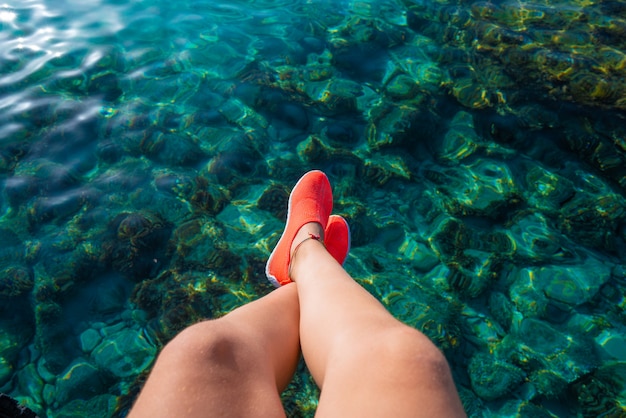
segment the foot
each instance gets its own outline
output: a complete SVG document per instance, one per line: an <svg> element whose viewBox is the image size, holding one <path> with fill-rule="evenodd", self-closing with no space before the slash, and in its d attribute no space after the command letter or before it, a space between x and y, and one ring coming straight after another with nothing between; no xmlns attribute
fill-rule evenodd
<svg viewBox="0 0 626 418"><path fill-rule="evenodd" d="M287 221L285 229L281 237L269 258L266 267L266 274L269 280L277 287L291 282L289 275L289 266L293 249L304 239L310 237L309 233L313 233L321 238L327 225L332 208L332 190L327 177L323 172L316 170L307 173L300 179L292 191L289 200Z"/></svg>
<svg viewBox="0 0 626 418"><path fill-rule="evenodd" d="M338 215L331 215L324 233L324 242L327 250L336 261L342 266L349 252L351 243L350 236L350 230L347 221L342 217Z"/></svg>

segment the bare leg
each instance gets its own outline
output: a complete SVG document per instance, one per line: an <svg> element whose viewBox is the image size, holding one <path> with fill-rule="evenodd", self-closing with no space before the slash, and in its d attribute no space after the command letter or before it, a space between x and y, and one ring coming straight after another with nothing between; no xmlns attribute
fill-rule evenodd
<svg viewBox="0 0 626 418"><path fill-rule="evenodd" d="M291 379L296 368L299 355L299 307L296 284L289 284L278 289L266 296L239 308L219 319L198 323L184 330L164 347L151 373L128 418L149 417L207 417L285 417L279 395Z"/></svg>
<svg viewBox="0 0 626 418"><path fill-rule="evenodd" d="M428 338L418 331L399 322L372 296L354 281L330 255L319 241L306 240L297 250L292 259L291 278L297 283L300 302L300 337L303 354L308 367L321 389L321 395L317 412L319 417L422 417L460 417L465 415L445 357ZM320 234L321 226L314 222L301 227L292 249L311 233Z"/></svg>

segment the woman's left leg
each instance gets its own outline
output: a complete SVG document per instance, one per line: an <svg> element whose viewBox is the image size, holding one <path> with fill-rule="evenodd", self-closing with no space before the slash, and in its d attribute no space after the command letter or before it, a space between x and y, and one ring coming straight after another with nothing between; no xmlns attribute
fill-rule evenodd
<svg viewBox="0 0 626 418"><path fill-rule="evenodd" d="M147 381L130 413L128 418L181 416L190 417L208 416L231 417L285 417L279 395L290 381L295 371L299 357L299 303L295 284L289 284L275 290L264 297L238 308L221 318L198 323L184 330L163 348Z"/></svg>

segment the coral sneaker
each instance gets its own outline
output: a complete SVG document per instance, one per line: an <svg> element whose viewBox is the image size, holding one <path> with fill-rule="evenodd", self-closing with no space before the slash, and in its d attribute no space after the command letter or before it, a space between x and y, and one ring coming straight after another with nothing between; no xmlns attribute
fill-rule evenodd
<svg viewBox="0 0 626 418"><path fill-rule="evenodd" d="M346 220L342 217L338 215L330 215L327 226L325 230L324 242L327 250L340 265L342 266L349 252L351 243L349 226Z"/></svg>
<svg viewBox="0 0 626 418"><path fill-rule="evenodd" d="M278 287L291 282L289 275L289 267L291 256L290 252L293 241L297 233L303 225L309 222L316 222L320 224L322 229L326 229L333 204L332 191L328 178L324 173L318 170L314 170L307 173L297 182L292 191L289 199L287 219L285 229L281 237L266 263L266 275L269 281Z"/></svg>

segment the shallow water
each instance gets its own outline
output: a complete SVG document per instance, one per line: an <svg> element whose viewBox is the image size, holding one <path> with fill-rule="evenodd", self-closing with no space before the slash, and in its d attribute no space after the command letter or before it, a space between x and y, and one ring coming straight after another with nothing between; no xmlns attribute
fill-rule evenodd
<svg viewBox="0 0 626 418"><path fill-rule="evenodd" d="M281 231L289 188L309 168L324 169L333 184L336 210L350 222L353 247L345 268L398 318L428 334L445 353L470 416L623 416L626 412L626 123L626 7L619 1L518 2L424 1L54 1L10 1L0 4L0 387L42 416L124 416L160 348L184 327L203 318L217 317L272 290L264 276L263 265ZM318 390L303 368L283 396L289 416L313 416Z"/></svg>

